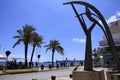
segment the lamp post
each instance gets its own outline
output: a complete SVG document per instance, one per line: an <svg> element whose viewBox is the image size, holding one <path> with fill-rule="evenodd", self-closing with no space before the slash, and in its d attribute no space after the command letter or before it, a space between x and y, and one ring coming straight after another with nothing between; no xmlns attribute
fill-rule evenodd
<svg viewBox="0 0 120 80"><path fill-rule="evenodd" d="M8 56L12 53L10 51L6 51L5 53L7 58L6 59L6 69L8 65L7 64L8 60Z"/></svg>
<svg viewBox="0 0 120 80"><path fill-rule="evenodd" d="M103 68L104 64L103 56L100 56L100 64Z"/></svg>
<svg viewBox="0 0 120 80"><path fill-rule="evenodd" d="M9 56L11 52L10 51L6 51L6 54L5 52L7 59L6 57L6 61L8 61L8 56Z"/></svg>
<svg viewBox="0 0 120 80"><path fill-rule="evenodd" d="M39 62L41 55L36 56L38 57L38 68L39 66Z"/></svg>
<svg viewBox="0 0 120 80"><path fill-rule="evenodd" d="M68 65L68 58L66 56L66 68Z"/></svg>

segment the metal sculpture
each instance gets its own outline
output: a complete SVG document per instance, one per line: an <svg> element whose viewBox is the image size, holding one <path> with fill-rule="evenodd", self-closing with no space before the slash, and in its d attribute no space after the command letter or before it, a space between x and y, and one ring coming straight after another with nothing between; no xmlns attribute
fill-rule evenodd
<svg viewBox="0 0 120 80"><path fill-rule="evenodd" d="M64 5L68 4L72 4L71 5L77 17L79 22L81 25L83 30L84 30L86 37L86 44L85 59L84 70L91 71L93 70L92 59L92 48L91 37L91 33L95 26L97 25L101 28L105 35L108 42L109 46L110 47L113 58L114 61L116 65L116 69L120 69L120 64L118 54L117 55L116 51L113 38L112 37L111 33L107 24L104 18L101 13L100 13L98 9L97 9L92 5L88 3L81 1L74 1L70 2L64 3ZM78 13L74 5L77 4L85 6L85 12L81 14L78 14ZM87 26L85 22L84 17L83 15L87 15L86 16L92 24L88 29ZM95 17L96 17L101 21L103 25L102 25L97 21ZM93 12L95 13L92 13Z"/></svg>

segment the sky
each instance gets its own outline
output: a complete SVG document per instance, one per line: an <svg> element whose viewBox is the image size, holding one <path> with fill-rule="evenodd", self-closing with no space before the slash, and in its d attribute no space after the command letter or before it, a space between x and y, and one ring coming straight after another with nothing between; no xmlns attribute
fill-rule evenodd
<svg viewBox="0 0 120 80"><path fill-rule="evenodd" d="M85 45L86 37L83 30L76 17L74 16L76 16L71 6L69 5L64 5L62 4L66 2L73 1L71 0L0 0L0 54L4 55L5 57L5 51L9 50L11 53L9 57L9 59L16 58L24 58L24 46L22 43L13 48L12 47L17 40L18 39L13 39L13 35L14 36L18 35L16 31L16 30L21 29L22 29L25 24L31 25L35 27L37 32L41 35L43 36L45 44L44 42L44 45L43 43L41 48L37 48L34 54L34 59L32 60L36 61L37 59L36 57L39 53L41 56L40 60L41 62L46 61L51 61L51 51L45 52L46 49L43 46L48 44L50 40L55 40L53 39L59 40L59 41L64 49L64 56L62 56L56 52L55 53L55 60L63 60L67 58L71 60L74 60L72 59L76 58L76 60L82 60L84 59L85 51ZM117 20L120 19L120 4L119 6L120 0L81 0L89 3L93 5L101 12L105 19L109 26L111 24L109 23ZM99 41L103 40L102 39L103 33L98 27L94 27L96 28L92 31L92 47L93 49L99 47ZM29 45L28 54L28 62L30 59L32 49L32 47L33 46ZM85 11L84 10L83 6L79 6L78 5L77 10L81 11ZM89 22L86 24L90 24Z"/></svg>

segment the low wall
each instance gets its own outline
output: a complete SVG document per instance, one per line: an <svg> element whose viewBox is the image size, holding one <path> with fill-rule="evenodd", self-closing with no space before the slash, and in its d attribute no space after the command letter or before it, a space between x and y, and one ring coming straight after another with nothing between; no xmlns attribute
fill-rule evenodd
<svg viewBox="0 0 120 80"><path fill-rule="evenodd" d="M107 80L106 76L106 72L105 74L104 70L100 71L73 71L73 80Z"/></svg>

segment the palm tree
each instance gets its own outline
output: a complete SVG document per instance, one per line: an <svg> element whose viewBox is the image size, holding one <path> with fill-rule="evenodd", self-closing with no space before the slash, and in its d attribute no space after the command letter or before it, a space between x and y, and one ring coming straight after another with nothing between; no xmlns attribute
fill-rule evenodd
<svg viewBox="0 0 120 80"><path fill-rule="evenodd" d="M52 67L54 67L54 55L55 51L56 51L62 55L64 55L64 50L62 46L60 46L60 44L58 40L50 40L50 43L49 44L44 46L45 48L46 46L46 53L48 50L52 50Z"/></svg>
<svg viewBox="0 0 120 80"><path fill-rule="evenodd" d="M23 42L25 51L25 67L29 67L28 66L27 62L28 63L27 59L28 45L31 41L32 35L32 34L35 30L35 28L31 25L27 25L26 23L23 27L23 30L19 29L21 30L17 30L17 31L19 35L13 37L13 38L17 38L18 39L17 42L13 45L13 49L17 44L21 44L19 43Z"/></svg>
<svg viewBox="0 0 120 80"><path fill-rule="evenodd" d="M31 56L30 63L30 68L31 66L31 65L34 53L36 46L39 47L41 47L41 45L43 42L43 37L38 35L36 32L33 32L32 37L32 42L31 43L33 47Z"/></svg>

